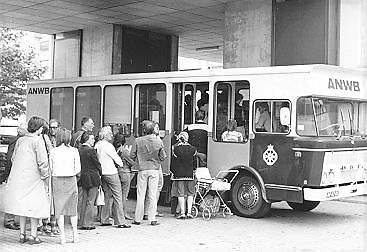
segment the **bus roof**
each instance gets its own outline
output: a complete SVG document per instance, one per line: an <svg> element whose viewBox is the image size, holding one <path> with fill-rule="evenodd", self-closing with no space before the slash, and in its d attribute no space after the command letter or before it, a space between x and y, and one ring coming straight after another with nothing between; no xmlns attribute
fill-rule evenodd
<svg viewBox="0 0 367 252"><path fill-rule="evenodd" d="M133 79L161 79L195 77L215 76L238 75L253 75L276 74L308 73L317 72L336 72L340 73L344 72L357 74L367 76L367 69L348 68L330 65L315 64L313 65L301 65L283 66L261 67L241 68L219 69L198 70L163 72L143 73L121 74L117 74L102 76L79 77L69 78L62 78L32 81L31 84L58 83L74 81L87 82L92 81L115 80L122 79L126 80Z"/></svg>

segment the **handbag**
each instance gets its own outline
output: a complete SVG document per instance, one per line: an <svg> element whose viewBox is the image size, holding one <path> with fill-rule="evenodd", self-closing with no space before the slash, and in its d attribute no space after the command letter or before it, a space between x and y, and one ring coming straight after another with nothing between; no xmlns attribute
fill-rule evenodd
<svg viewBox="0 0 367 252"><path fill-rule="evenodd" d="M99 186L97 196L95 202L95 206L101 206L105 205L105 200L104 193L101 186Z"/></svg>

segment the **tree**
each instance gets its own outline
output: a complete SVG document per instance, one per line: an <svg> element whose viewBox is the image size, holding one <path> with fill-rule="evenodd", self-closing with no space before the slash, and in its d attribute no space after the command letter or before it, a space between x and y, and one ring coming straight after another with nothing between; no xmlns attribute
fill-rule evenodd
<svg viewBox="0 0 367 252"><path fill-rule="evenodd" d="M26 84L31 80L39 79L46 70L46 68L39 66L35 60L35 55L34 48L22 46L22 39L24 39L24 33L21 31L12 30L7 28L0 28L0 107L2 111L2 115L11 118L16 118L25 113Z"/></svg>

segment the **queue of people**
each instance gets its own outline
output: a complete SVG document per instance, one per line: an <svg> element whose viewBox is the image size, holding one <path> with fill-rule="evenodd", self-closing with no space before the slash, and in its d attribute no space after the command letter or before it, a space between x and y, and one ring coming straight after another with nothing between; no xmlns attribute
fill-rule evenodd
<svg viewBox="0 0 367 252"><path fill-rule="evenodd" d="M94 124L92 118L86 117L81 120L81 129L72 134L70 130L61 127L60 123L52 118L48 124L44 119L34 116L28 122L27 127L20 125L18 129L18 136L9 148L8 176L3 199L3 209L5 213L5 227L20 230L19 243L37 244L42 242L38 235L39 231L52 236L58 236L61 244L66 244L65 217L69 217L71 222L74 242L79 240L77 230L91 230L96 228L94 224L97 217L102 227L115 225L116 228L132 228L127 220L132 220L131 224L140 225L144 219L152 226L160 225L155 217L162 216L157 210L157 203L163 184L162 162L168 157L159 134L159 126L156 122L146 120L142 122L143 135L135 139L130 153L125 147L126 140L123 134L113 134L111 127L107 126L101 128L96 137L93 132ZM204 122L205 112L199 109L195 115L196 123L191 125L177 136L177 142L172 148L171 178L172 182L171 195L178 198L178 219L193 218L190 211L194 202L195 188L195 179L194 174L196 167L206 165L208 125ZM137 198L134 218L128 215L126 204L133 176L132 167L137 171ZM223 138L241 138L234 131L237 122L230 122ZM29 235L26 235L26 218L30 219L31 230ZM96 203L102 191L104 197L102 206L97 207Z"/></svg>

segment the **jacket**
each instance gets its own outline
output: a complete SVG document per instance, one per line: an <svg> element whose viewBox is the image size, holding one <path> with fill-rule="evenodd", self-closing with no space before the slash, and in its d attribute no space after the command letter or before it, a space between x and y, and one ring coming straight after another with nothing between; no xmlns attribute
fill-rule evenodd
<svg viewBox="0 0 367 252"><path fill-rule="evenodd" d="M97 187L101 185L101 178L102 172L101 165L98 159L97 155L96 150L89 146L89 145L84 144L79 147L79 151L81 166L81 172L80 176L79 185L83 188L88 189L93 187Z"/></svg>

